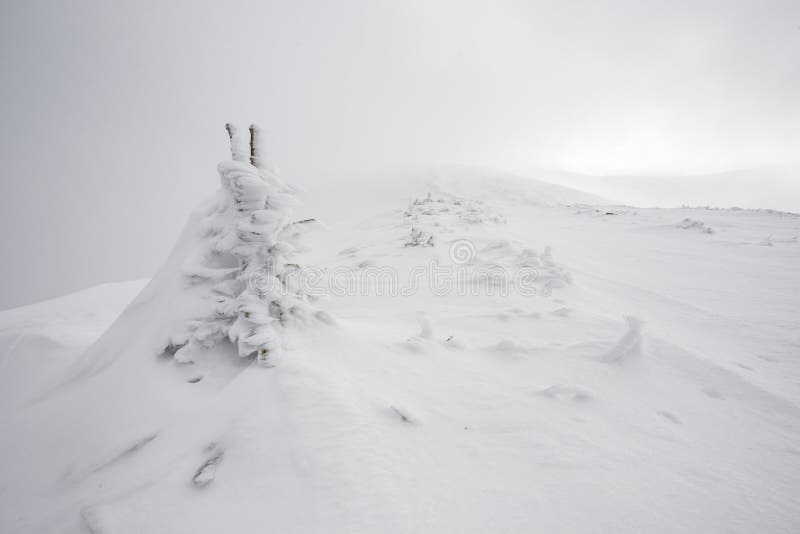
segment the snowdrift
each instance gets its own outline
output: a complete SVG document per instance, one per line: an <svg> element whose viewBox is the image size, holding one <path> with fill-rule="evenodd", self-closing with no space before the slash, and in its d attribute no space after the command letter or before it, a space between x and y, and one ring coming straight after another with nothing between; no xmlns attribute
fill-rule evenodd
<svg viewBox="0 0 800 534"><path fill-rule="evenodd" d="M303 236L308 250L293 250L293 263L313 270L314 309L324 310L333 320L290 321L279 327L280 346L266 367L227 335L181 359L164 351L190 339L192 320L217 317L214 286L243 273L229 257L252 219L238 216L228 196L214 198L194 212L166 264L98 340L80 351L118 311L134 286L74 296L74 307L88 312L59 328L57 302L0 314L4 380L20 382L12 402L2 407L0 531L9 533L394 532L557 532L793 531L798 529L800 394L797 390L799 337L797 217L767 212L643 209L615 206L573 190L481 171L450 168L422 189L380 199L381 210L358 200L358 191L341 190L310 202L350 211L326 231ZM715 233L687 231L677 223L701 218ZM220 171L252 177L255 172L242 162L225 164ZM85 324L87 335L67 340L58 330L79 331ZM339 292L342 279L355 287ZM263 196L247 209L260 210ZM445 272L441 285L431 273ZM773 247L759 245L770 234Z"/></svg>

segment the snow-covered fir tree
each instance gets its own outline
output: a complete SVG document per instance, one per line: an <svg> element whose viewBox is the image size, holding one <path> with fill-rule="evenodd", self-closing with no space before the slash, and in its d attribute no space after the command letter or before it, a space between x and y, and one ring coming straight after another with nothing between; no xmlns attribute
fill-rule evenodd
<svg viewBox="0 0 800 534"><path fill-rule="evenodd" d="M281 350L278 328L292 321L306 321L316 314L295 275L299 267L290 258L299 249L299 240L305 232L317 226L315 219L292 222L292 209L296 202L297 190L280 179L276 170L267 163L259 142L261 133L257 126L251 124L249 161L236 128L229 123L226 127L231 141L232 161L222 161L218 167L222 187L203 222L203 249L188 259L183 269L190 285L201 286L213 303L210 314L190 321L182 332L173 335L168 350L178 362L192 362L197 351L210 348L226 339L235 344L241 357L256 357L264 364Z"/></svg>

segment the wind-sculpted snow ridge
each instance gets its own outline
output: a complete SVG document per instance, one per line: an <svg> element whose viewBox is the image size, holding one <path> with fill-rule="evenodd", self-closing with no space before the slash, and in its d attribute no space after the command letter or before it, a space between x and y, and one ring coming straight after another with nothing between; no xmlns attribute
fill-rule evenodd
<svg viewBox="0 0 800 534"><path fill-rule="evenodd" d="M259 169L242 161L221 162L218 167L222 188L202 222L201 249L184 263L184 273L189 284L202 286L213 306L207 315L190 321L184 330L172 335L167 351L173 355L176 362L191 363L198 350L211 348L226 338L237 345L239 357L257 356L260 363L266 364L270 356L281 351L276 327L291 321L307 321L313 310L292 272L299 267L290 258L299 248L299 240L306 231L317 226L315 219L291 222L292 207L296 204L295 189L283 182L271 170Z"/></svg>

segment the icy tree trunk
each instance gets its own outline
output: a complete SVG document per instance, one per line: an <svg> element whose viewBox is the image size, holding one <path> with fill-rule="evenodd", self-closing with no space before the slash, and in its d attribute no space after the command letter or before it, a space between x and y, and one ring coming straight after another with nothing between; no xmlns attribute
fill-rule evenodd
<svg viewBox="0 0 800 534"><path fill-rule="evenodd" d="M264 163L263 159L264 155L261 145L262 131L257 125L251 124L249 129L250 131L250 163L255 167L262 169Z"/></svg>
<svg viewBox="0 0 800 534"><path fill-rule="evenodd" d="M231 156L234 161L247 161L246 156L241 149L241 141L236 127L231 123L226 123L226 129L228 133L231 147Z"/></svg>

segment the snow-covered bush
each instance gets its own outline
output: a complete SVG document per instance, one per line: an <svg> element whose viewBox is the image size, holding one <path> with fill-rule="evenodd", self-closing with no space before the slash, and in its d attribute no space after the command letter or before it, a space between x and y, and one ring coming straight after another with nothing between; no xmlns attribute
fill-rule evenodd
<svg viewBox="0 0 800 534"><path fill-rule="evenodd" d="M411 228L410 236L403 246L407 247L412 246L421 246L425 247L430 246L435 246L434 240L434 236L430 233L415 227Z"/></svg>
<svg viewBox="0 0 800 534"><path fill-rule="evenodd" d="M676 225L680 228L685 229L695 229L708 234L713 234L714 230L710 227L706 226L704 222L696 220L690 218L686 218Z"/></svg>
<svg viewBox="0 0 800 534"><path fill-rule="evenodd" d="M257 127L251 126L251 163L240 148L236 129L228 125L234 161L222 161L218 167L221 184L215 203L203 221L203 248L188 259L183 270L189 284L203 288L214 302L213 311L207 316L196 319L186 325L186 330L172 337L168 350L178 362L191 362L198 350L210 348L226 338L235 344L241 357L257 356L260 362L267 363L269 356L280 352L279 327L295 320L305 321L314 311L292 274L299 267L289 259L298 249L300 236L317 225L314 219L292 222L291 216L297 190L280 180L276 172L263 161L263 154L257 147Z"/></svg>

